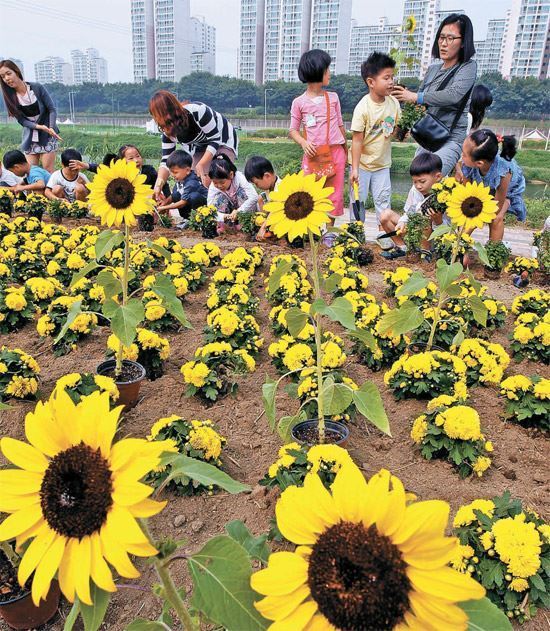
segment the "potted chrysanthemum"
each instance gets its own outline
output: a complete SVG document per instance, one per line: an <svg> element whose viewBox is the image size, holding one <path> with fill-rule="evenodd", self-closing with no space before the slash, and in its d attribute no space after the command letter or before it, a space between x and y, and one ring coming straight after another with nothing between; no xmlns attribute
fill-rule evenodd
<svg viewBox="0 0 550 631"><path fill-rule="evenodd" d="M314 328L315 381L317 385L317 394L313 398L317 403L317 419L304 419L301 409L294 417L286 417L287 431L291 426L294 439L303 443L344 442L349 434L349 430L344 423L325 419L331 416L340 414L353 402L357 410L383 431L389 434L389 425L378 390L373 383L368 382L355 389L344 383L336 383L332 375L325 370L323 360L324 350L323 321L324 317L339 323L369 344L374 344L371 333L357 329L351 303L341 296L330 301L323 298L323 290L330 291L333 283L342 277L336 274L325 280L320 269L319 253L321 229L329 223L333 204L329 197L335 189L325 186L325 177L316 180L315 174L306 175L301 172L284 177L277 190L270 194L270 201L263 206L268 215L265 223L278 238L286 236L290 242L297 238L307 238L310 244L311 266L309 273L313 288L313 301L308 313L297 305L287 310L286 319L290 334L296 338L309 322ZM276 382L269 380L263 387L264 402L270 423L275 424L275 399L278 385L286 374ZM276 292L284 276L293 263L282 259L268 279L268 292L272 294ZM330 230L339 231L336 227Z"/></svg>

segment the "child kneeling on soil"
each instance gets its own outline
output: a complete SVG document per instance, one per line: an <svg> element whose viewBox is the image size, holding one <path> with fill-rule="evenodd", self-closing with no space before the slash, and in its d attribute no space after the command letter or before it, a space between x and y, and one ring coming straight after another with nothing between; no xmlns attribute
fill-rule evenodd
<svg viewBox="0 0 550 631"><path fill-rule="evenodd" d="M166 199L162 206L157 207L159 212L165 212L174 210L178 212L183 221L179 227L185 227L185 220L189 219L191 211L202 206L206 205L208 192L194 171L192 171L192 157L186 152L182 150L176 150L171 153L166 162L166 165L175 181L175 185L170 197Z"/></svg>
<svg viewBox="0 0 550 631"><path fill-rule="evenodd" d="M251 156L245 164L244 174L247 180L256 186L261 192L258 198L257 205L259 213L263 210L264 204L269 201L271 192L276 191L281 180L275 172L273 165L268 159L262 156ZM256 236L256 241L262 241L273 236L267 226L267 221L264 221Z"/></svg>
<svg viewBox="0 0 550 631"><path fill-rule="evenodd" d="M431 192L433 185L442 179L442 160L438 155L428 152L422 152L415 157L410 166L410 174L412 178L413 186L410 191L404 206L404 214L400 216L397 212L389 209L381 212L380 222L386 233L397 231L396 235L391 237L395 244L394 248L381 254L385 258L392 260L406 255L406 247L403 237L406 231L409 216L415 213L421 212L421 207ZM434 227L443 223L449 223L445 214L435 212L429 208L425 213L431 220L431 225L426 232L425 239L422 244L422 255L425 260L431 260L428 238Z"/></svg>
<svg viewBox="0 0 550 631"><path fill-rule="evenodd" d="M89 191L87 187L88 179L85 175L80 172L81 167L77 166L73 166L75 162L82 162L82 156L78 150L72 148L68 148L62 152L61 157L62 168L53 172L49 178L45 190L45 196L49 199L65 199L73 203L75 200L86 201L88 197Z"/></svg>
<svg viewBox="0 0 550 631"><path fill-rule="evenodd" d="M258 196L253 186L226 155L220 154L212 160L208 174L211 181L208 191L207 203L214 206L218 213L218 233L225 232L229 226L238 229L238 212L256 212Z"/></svg>

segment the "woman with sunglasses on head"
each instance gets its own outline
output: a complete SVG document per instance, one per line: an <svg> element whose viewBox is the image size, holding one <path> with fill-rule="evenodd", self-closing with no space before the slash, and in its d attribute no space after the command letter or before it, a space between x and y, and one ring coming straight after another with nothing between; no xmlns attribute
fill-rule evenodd
<svg viewBox="0 0 550 631"><path fill-rule="evenodd" d="M158 176L154 188L156 201L163 201L162 188L170 174L166 164L166 160L179 143L183 149L193 157L193 169L206 187L210 185L209 170L213 158L221 154L225 155L232 161L236 160L238 149L238 139L234 127L223 115L200 102L179 102L175 95L165 90L159 90L152 96L149 106L150 112L162 133L162 158L158 171Z"/></svg>
<svg viewBox="0 0 550 631"><path fill-rule="evenodd" d="M444 145L434 152L441 158L443 165L442 174L447 175L452 172L461 155L462 145L467 135L469 102L477 74L477 64L473 57L475 53L473 27L470 18L461 14L451 14L440 23L432 49L432 56L440 60L429 67L419 87L418 94L400 86L396 86L391 93L401 102L408 102L424 105L429 113L450 129L450 134ZM426 149L420 148L417 153Z"/></svg>

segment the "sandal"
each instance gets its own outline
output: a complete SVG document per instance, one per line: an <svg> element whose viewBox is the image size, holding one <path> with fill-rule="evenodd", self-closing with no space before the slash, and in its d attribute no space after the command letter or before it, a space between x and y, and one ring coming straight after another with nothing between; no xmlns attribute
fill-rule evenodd
<svg viewBox="0 0 550 631"><path fill-rule="evenodd" d="M421 249L420 252L421 260L425 262L430 263L432 262L432 252L429 250L425 249Z"/></svg>
<svg viewBox="0 0 550 631"><path fill-rule="evenodd" d="M392 260L406 256L406 251L398 247L395 247L390 250L386 251L380 253L382 257L386 259L387 260Z"/></svg>

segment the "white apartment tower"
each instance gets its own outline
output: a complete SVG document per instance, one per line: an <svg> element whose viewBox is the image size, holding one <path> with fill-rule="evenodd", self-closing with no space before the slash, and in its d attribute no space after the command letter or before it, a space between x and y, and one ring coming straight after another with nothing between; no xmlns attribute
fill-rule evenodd
<svg viewBox="0 0 550 631"><path fill-rule="evenodd" d="M336 74L347 74L349 66L352 0L314 0L311 30L311 49L318 48L324 50L330 54L333 61L330 69Z"/></svg>
<svg viewBox="0 0 550 631"><path fill-rule="evenodd" d="M98 50L94 48L89 48L85 51L77 50L71 50L71 55L73 70L74 84L79 85L85 83L101 83L103 84L108 82L108 70L107 61L101 57Z"/></svg>
<svg viewBox="0 0 550 631"><path fill-rule="evenodd" d="M135 82L141 82L155 77L155 44L154 21L154 0L131 0L132 54L133 52L133 74Z"/></svg>
<svg viewBox="0 0 550 631"><path fill-rule="evenodd" d="M513 55L505 54L502 73L506 78L517 77L533 77L544 79L549 77L550 45L550 0L513 0L510 18L511 23L509 28L507 46L513 45Z"/></svg>
<svg viewBox="0 0 550 631"><path fill-rule="evenodd" d="M475 42L476 54L476 59L478 67L478 76L490 73L502 73L502 64L505 44L506 22L506 18L489 20L487 34L485 41Z"/></svg>
<svg viewBox="0 0 550 631"><path fill-rule="evenodd" d="M71 85L73 82L73 72L71 64L66 62L63 58L59 57L51 56L35 63L35 78L38 83L52 83L57 82L66 85Z"/></svg>
<svg viewBox="0 0 550 631"><path fill-rule="evenodd" d="M216 34L216 29L205 22L204 18L192 17L190 21L191 25L192 52L191 55L191 72L208 72L215 75Z"/></svg>
<svg viewBox="0 0 550 631"><path fill-rule="evenodd" d="M387 17L380 17L376 25L357 26L355 19L352 23L349 57L349 65L348 74L353 75L360 75L361 63L365 61L369 54L375 51L389 53L393 45L398 32L399 24L389 24Z"/></svg>
<svg viewBox="0 0 550 631"><path fill-rule="evenodd" d="M155 60L155 75L157 80L166 81L178 81L182 77L191 73L191 55L192 47L190 23L190 0L155 0L154 5Z"/></svg>
<svg viewBox="0 0 550 631"><path fill-rule="evenodd" d="M240 78L260 84L263 82L264 31L265 29L265 0L241 0L240 22L239 70L238 74Z"/></svg>

